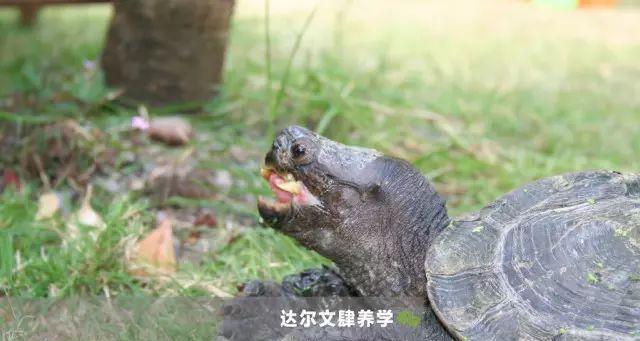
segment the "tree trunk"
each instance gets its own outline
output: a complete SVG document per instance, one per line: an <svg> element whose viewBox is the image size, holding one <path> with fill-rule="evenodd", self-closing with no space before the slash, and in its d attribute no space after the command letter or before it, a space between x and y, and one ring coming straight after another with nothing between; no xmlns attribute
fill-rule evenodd
<svg viewBox="0 0 640 341"><path fill-rule="evenodd" d="M108 85L124 90L123 99L128 102L147 104L153 106L187 103L201 103L214 97L220 82L234 0L115 0L115 13L108 32L106 45L102 57L102 64Z"/></svg>
<svg viewBox="0 0 640 341"><path fill-rule="evenodd" d="M41 6L37 4L25 4L19 6L20 12L20 21L23 26L32 26L36 19L39 12Z"/></svg>

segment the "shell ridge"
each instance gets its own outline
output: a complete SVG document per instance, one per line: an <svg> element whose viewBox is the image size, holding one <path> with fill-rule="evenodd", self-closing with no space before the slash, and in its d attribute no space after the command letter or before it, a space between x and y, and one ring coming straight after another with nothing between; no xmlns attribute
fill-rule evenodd
<svg viewBox="0 0 640 341"><path fill-rule="evenodd" d="M484 288L466 289L454 283L448 283L457 290L473 290L467 300L481 300L479 316L459 315L466 326L482 324L498 306L513 304L514 310L506 313L513 313L523 328L506 335L525 338L558 337L556 328L566 327L568 335L589 335L582 330L590 318L603 318L594 323L596 327L591 336L604 335L625 340L627 324L615 322L625 318L640 325L640 296L627 291L627 295L610 293L597 283L599 277L589 278L582 272L588 269L587 260L571 263L580 253L590 257L624 260L637 252L632 245L624 247L621 254L605 250L603 254L598 251L617 242L612 239L613 224L626 224L634 214L624 211L636 207L640 209L640 177L605 171L568 174L546 178L525 185L506 194L479 210L454 219L451 226L434 241L435 248L429 248L425 264L428 280L454 280L471 276L475 282L482 280L473 276L482 273L495 276L498 293L504 297L499 301L483 300L482 295L488 294ZM447 292L428 284L428 299L447 300ZM445 304L443 311L435 310L445 324L455 321ZM474 327L458 331L460 335L478 337L469 333ZM639 219L630 221L632 230L640 226ZM466 244L467 248L480 247L480 250L466 250L458 244ZM593 292L596 300L583 295ZM559 279L567 279L566 285L557 283ZM484 258L483 252L492 252L488 258ZM530 280L544 279L536 285ZM480 260L471 257L477 254L481 256ZM462 258L456 262L451 262L455 257ZM622 283L629 284L629 280L621 279ZM485 238L496 235L493 241ZM621 272L612 268L606 271ZM450 329L458 329L454 323ZM603 238L600 242L592 238Z"/></svg>

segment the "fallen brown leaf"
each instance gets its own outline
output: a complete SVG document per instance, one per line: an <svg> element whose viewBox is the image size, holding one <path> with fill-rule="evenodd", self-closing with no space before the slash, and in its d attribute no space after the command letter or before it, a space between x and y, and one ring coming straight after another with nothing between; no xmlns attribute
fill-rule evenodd
<svg viewBox="0 0 640 341"><path fill-rule="evenodd" d="M160 224L143 239L136 244L133 257L130 262L129 272L133 275L142 276L165 275L170 275L175 274L177 267L177 263L173 245L173 235L171 219L163 219Z"/></svg>

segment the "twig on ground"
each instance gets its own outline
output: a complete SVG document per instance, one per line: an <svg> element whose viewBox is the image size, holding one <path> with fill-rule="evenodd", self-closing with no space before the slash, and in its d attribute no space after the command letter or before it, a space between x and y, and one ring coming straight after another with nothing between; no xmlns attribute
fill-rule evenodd
<svg viewBox="0 0 640 341"><path fill-rule="evenodd" d="M48 191L52 190L52 188L48 177L44 171L43 165L39 155L35 154L32 157L36 166L38 170L39 176L46 190Z"/></svg>

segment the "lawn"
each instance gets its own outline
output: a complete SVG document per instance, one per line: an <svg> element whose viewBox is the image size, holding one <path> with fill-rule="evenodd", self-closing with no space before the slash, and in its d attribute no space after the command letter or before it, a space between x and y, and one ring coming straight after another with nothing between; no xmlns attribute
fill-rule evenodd
<svg viewBox="0 0 640 341"><path fill-rule="evenodd" d="M86 63L98 59L111 9L103 5L47 8L34 29L19 28L15 11L0 9L0 136L13 132L31 142L1 147L0 167L16 168L26 182L21 194L7 189L0 197L0 296L49 297L80 295L194 295L233 296L237 285L250 278L279 279L286 274L328 262L296 245L292 240L260 227L254 197L270 192L258 174L261 159L277 129L293 123L309 127L341 142L366 146L407 159L426 174L446 198L453 215L480 208L510 190L538 178L573 171L604 169L634 172L640 170L640 62L640 10L631 7L617 10L556 11L516 1L399 1L323 1L314 11L313 2L271 1L270 29L266 40L263 0L240 1L235 13L221 96L206 105L203 113L189 116L199 138L187 147L153 150L172 159L188 155L200 167L230 174L233 185L218 190L215 200L195 200L173 195L160 205L144 192L96 190L92 203L108 226L96 242L86 239L73 248L60 248L65 232L65 218L36 222L37 198L44 188L40 177L23 172L17 162L24 153L47 154L47 145L27 137L33 129L70 119L89 131L101 131L97 136L68 146L80 168L87 168L100 149L113 148L122 156L159 147L146 142L136 149L122 141L135 110L113 104L99 72ZM197 262L184 262L172 281L139 280L125 271L123 245L152 229L157 210L169 207L173 210L208 209L216 213L220 227L212 235L214 246ZM145 166L118 160L100 176L135 174ZM78 207L77 193L63 180L55 189L67 194L67 211L73 211ZM172 113L169 108L151 114Z"/></svg>

